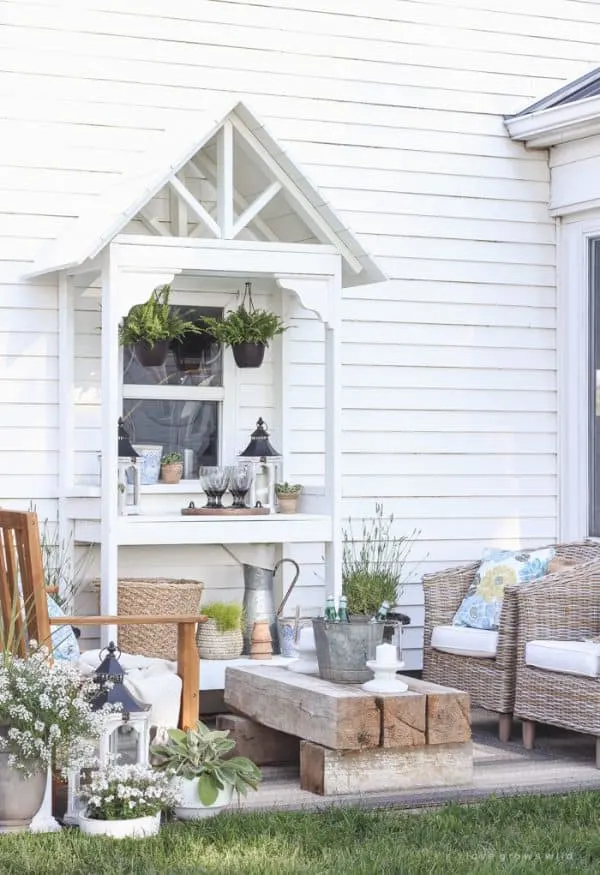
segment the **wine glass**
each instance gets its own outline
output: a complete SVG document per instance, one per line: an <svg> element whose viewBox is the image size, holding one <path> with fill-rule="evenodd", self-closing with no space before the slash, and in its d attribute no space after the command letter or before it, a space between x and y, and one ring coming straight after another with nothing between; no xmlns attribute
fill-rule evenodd
<svg viewBox="0 0 600 875"><path fill-rule="evenodd" d="M210 466L202 466L199 471L199 477L203 491L205 492L207 499L206 507L214 509L222 509L222 496L227 490L232 470L232 467Z"/></svg>
<svg viewBox="0 0 600 875"><path fill-rule="evenodd" d="M229 484L229 490L233 498L232 508L246 508L245 500L252 483L254 471L252 465L241 465L232 469Z"/></svg>

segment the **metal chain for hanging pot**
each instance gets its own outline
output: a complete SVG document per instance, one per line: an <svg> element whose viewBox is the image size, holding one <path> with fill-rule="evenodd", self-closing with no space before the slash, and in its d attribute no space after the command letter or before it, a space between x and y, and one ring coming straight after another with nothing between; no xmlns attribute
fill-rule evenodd
<svg viewBox="0 0 600 875"><path fill-rule="evenodd" d="M256 311L252 296L252 282L246 281L244 288L244 292L242 300L240 307L246 310L250 315ZM246 305L246 300L249 302Z"/></svg>

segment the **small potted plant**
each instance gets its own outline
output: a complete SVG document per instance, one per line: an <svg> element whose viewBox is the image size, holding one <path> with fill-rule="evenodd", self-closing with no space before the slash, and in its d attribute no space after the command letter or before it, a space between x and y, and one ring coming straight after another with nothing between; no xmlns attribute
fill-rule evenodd
<svg viewBox="0 0 600 875"><path fill-rule="evenodd" d="M155 289L148 300L141 304L134 305L119 326L119 339L122 346L133 346L136 357L141 365L147 367L155 367L163 365L167 357L169 345L173 340L180 339L187 333L197 333L203 330L194 323L180 318L169 306L170 285L163 285Z"/></svg>
<svg viewBox="0 0 600 875"><path fill-rule="evenodd" d="M160 475L160 479L164 482L170 484L175 484L180 482L183 472L183 466L181 453L173 452L162 456L161 460Z"/></svg>
<svg viewBox="0 0 600 875"><path fill-rule="evenodd" d="M171 777L180 779L179 788L181 802L174 807L175 816L182 820L195 820L216 814L231 802L234 793L245 795L249 789L257 789L261 778L260 770L249 758L230 755L236 744L229 736L229 731L210 730L206 725L199 721L194 729L183 730L175 729L168 730L168 741L163 744L155 744L150 748L155 769L167 772Z"/></svg>
<svg viewBox="0 0 600 875"><path fill-rule="evenodd" d="M261 366L266 348L272 338L286 331L286 327L276 314L267 310L255 308L252 300L251 283L246 283L244 297L239 307L231 312L222 320L203 316L202 323L205 331L219 343L231 347L236 365L241 368L256 368Z"/></svg>
<svg viewBox="0 0 600 875"><path fill-rule="evenodd" d="M288 514L296 513L298 500L303 488L302 484L291 484L287 482L275 484L275 491L280 512Z"/></svg>
<svg viewBox="0 0 600 875"><path fill-rule="evenodd" d="M239 657L243 650L242 618L243 610L242 605L235 603L213 602L202 606L202 613L209 618L206 622L199 624L196 639L200 657L206 659L231 659Z"/></svg>
<svg viewBox="0 0 600 875"><path fill-rule="evenodd" d="M91 835L102 835L120 839L129 837L138 838L155 835L159 832L161 812L172 809L179 800L176 790L168 775L140 765L123 765L109 764L106 768L93 771L79 793L79 798L85 803L85 809L79 816L79 827L82 832Z"/></svg>

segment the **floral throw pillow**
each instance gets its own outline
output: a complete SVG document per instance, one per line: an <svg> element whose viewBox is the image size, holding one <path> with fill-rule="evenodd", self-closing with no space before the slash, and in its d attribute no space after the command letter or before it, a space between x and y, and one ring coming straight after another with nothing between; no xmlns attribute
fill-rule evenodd
<svg viewBox="0 0 600 875"><path fill-rule="evenodd" d="M508 585L525 583L543 577L547 572L548 564L556 554L554 548L550 547L535 551L508 551L489 549L484 551L481 563L473 581L452 621L453 625L464 626L485 630L497 631L503 602L504 588Z"/></svg>
<svg viewBox="0 0 600 875"><path fill-rule="evenodd" d="M67 660L71 661L78 660L80 656L80 650L78 642L74 632L70 625L60 626L56 627L52 626L51 637L52 654L56 660ZM49 596L47 596L48 613L50 618L59 618L66 617L61 607Z"/></svg>

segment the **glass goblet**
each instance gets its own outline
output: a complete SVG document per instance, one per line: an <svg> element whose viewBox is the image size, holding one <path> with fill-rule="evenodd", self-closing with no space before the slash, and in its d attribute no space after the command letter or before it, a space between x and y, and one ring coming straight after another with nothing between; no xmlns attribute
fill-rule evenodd
<svg viewBox="0 0 600 875"><path fill-rule="evenodd" d="M218 509L222 509L222 496L227 490L231 473L231 467L211 466L205 466L200 468L199 477L203 491L205 492L207 499L206 508Z"/></svg>
<svg viewBox="0 0 600 875"><path fill-rule="evenodd" d="M246 508L246 496L251 486L253 477L253 467L250 465L243 465L232 469L229 485L229 490L233 498L232 508Z"/></svg>

